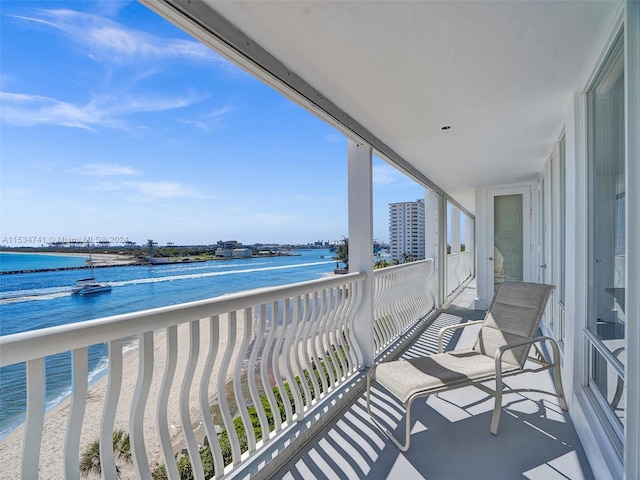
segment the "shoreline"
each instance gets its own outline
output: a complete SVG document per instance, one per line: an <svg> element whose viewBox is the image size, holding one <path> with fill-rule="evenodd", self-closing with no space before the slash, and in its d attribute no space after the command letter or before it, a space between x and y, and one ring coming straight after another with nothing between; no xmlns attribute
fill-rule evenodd
<svg viewBox="0 0 640 480"><path fill-rule="evenodd" d="M82 258L86 258L86 265L80 266L40 268L6 271L1 271L0 275L6 275L26 273L34 273L73 270L81 270L91 268L88 264L90 258L88 253L72 253L50 252L43 252L39 251L33 252L12 252L0 250L0 253L12 255L35 255ZM132 256L117 254L91 253L91 263L94 268L104 268L133 265L146 265Z"/></svg>

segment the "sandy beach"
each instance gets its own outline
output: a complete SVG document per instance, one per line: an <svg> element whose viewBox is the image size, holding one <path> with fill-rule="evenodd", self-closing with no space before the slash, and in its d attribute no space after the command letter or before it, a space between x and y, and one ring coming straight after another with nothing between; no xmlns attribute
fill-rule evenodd
<svg viewBox="0 0 640 480"><path fill-rule="evenodd" d="M71 400L67 399L46 414L40 457L40 479L57 479L64 478L63 454L65 433ZM144 418L145 445L152 470L156 464L164 464L156 424L156 407L164 370L166 347L166 336L164 331L154 334L154 368L152 382ZM187 365L189 348L189 324L183 324L178 327L178 362L169 400L168 421L174 449L179 449L183 438L178 401L183 375ZM81 438L81 453L85 446L98 439L108 378L104 377L91 386L88 393ZM137 378L138 364L137 348L123 357L123 381L114 428L128 431L130 411ZM23 427L11 433L0 446L0 479L20 479L20 459L23 440ZM190 390L189 406L192 424L200 421L198 398L200 381L210 342L209 321L200 321L200 355L193 384ZM216 366L220 363L228 342L228 324L226 315L220 317L219 336L220 340ZM237 321L237 330L231 369L235 364L242 339L243 319L240 310ZM217 369L214 365L214 372L209 384L209 403L216 397ZM132 467L126 466L122 471L121 479L135 479ZM232 374L228 374L225 382L230 381Z"/></svg>
<svg viewBox="0 0 640 480"><path fill-rule="evenodd" d="M91 261L94 266L109 266L126 265L138 262L134 257L126 255L116 254L91 253ZM54 256L89 257L89 253L74 253L42 252L32 252L35 253L39 253Z"/></svg>
<svg viewBox="0 0 640 480"><path fill-rule="evenodd" d="M0 253L15 255L23 255L27 254L66 257L76 257L85 258L87 266L89 265L89 259L91 256L91 264L96 267L107 267L122 266L140 263L140 259L130 255L118 254L92 253L83 253L77 252L73 253L61 252L35 251L31 252L17 251L9 251L5 250ZM75 269L83 267L54 267L53 270ZM46 268L43 270L51 270ZM37 268L33 270L38 270Z"/></svg>

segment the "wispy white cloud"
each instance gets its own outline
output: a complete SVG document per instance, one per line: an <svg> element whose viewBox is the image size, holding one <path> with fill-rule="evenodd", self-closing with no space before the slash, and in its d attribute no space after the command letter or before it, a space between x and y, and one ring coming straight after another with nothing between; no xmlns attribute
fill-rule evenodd
<svg viewBox="0 0 640 480"><path fill-rule="evenodd" d="M168 199L184 197L201 197L201 193L196 189L190 186L178 182L164 181L158 181L154 182L150 181L142 181L140 182L124 182L125 186L130 188L147 197L157 199Z"/></svg>
<svg viewBox="0 0 640 480"><path fill-rule="evenodd" d="M373 179L373 184L379 186L390 185L402 180L405 178L402 173L387 164L381 163L382 164L373 165L372 171Z"/></svg>
<svg viewBox="0 0 640 480"><path fill-rule="evenodd" d="M20 188L8 189L6 188L2 190L2 196L9 198L23 198L32 196L33 192L31 189L24 188Z"/></svg>
<svg viewBox="0 0 640 480"><path fill-rule="evenodd" d="M103 191L120 192L136 201L153 201L184 198L189 199L211 199L212 197L197 187L179 182L167 181L124 181L120 182L101 182L88 187L88 189L96 191Z"/></svg>
<svg viewBox="0 0 640 480"><path fill-rule="evenodd" d="M345 142L346 138L343 134L339 133L331 133L325 136L326 141L334 143L340 143Z"/></svg>
<svg viewBox="0 0 640 480"><path fill-rule="evenodd" d="M79 175L96 176L124 176L139 175L142 173L131 166L118 164L102 163L89 163L71 169L71 172Z"/></svg>
<svg viewBox="0 0 640 480"><path fill-rule="evenodd" d="M97 60L115 63L127 63L161 59L178 58L213 63L225 68L237 69L231 63L197 41L179 39L163 38L138 30L127 28L121 24L104 17L88 13L65 9L40 9L29 15L19 15L13 16L22 20L46 25L64 33L88 56Z"/></svg>
<svg viewBox="0 0 640 480"><path fill-rule="evenodd" d="M226 106L215 110L206 115L200 116L196 118L183 118L177 121L187 125L191 125L201 130L206 131L214 130L220 126L222 118L235 109L229 106Z"/></svg>
<svg viewBox="0 0 640 480"><path fill-rule="evenodd" d="M78 105L44 96L5 92L0 92L0 100L3 104L2 121L13 125L28 126L47 124L95 130L99 127L103 127L115 129L127 129L122 117L139 113L158 112L182 108L198 102L203 99L192 94L185 97L129 97L125 96L115 97L106 96L94 98L84 105Z"/></svg>

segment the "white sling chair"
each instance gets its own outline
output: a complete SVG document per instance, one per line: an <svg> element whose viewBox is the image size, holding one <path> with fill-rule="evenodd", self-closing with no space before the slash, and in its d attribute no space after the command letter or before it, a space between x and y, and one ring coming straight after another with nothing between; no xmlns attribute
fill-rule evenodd
<svg viewBox="0 0 640 480"><path fill-rule="evenodd" d="M413 359L384 362L371 369L367 378L367 408L372 421L404 452L410 447L410 411L413 401L418 398L461 387L473 385L496 398L490 428L492 434L497 435L503 394L503 377L527 371L541 371L553 368L555 385L561 409L568 410L562 386L559 360L559 350L556 341L547 336L535 337L545 306L554 286L532 283L506 282L498 286L484 320L443 327L438 335L439 353ZM401 402L406 410L405 443L398 441L381 421L371 413L370 392L373 380L377 382ZM482 323L476 342L472 348L443 353L442 336L445 331ZM553 359L551 363L546 360L537 343L548 341L553 351ZM527 359L541 366L533 370L524 368ZM496 389L492 390L481 383L495 379ZM528 356L533 345L536 357Z"/></svg>

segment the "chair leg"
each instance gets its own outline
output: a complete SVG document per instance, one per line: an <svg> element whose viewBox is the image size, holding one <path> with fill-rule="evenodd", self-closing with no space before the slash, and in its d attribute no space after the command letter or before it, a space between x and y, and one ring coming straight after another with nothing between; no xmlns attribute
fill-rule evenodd
<svg viewBox="0 0 640 480"><path fill-rule="evenodd" d="M494 407L491 421L490 432L497 437L500 418L502 403L502 399L503 387L501 378L496 378L496 388L494 394Z"/></svg>
<svg viewBox="0 0 640 480"><path fill-rule="evenodd" d="M561 379L561 372L560 361L559 348L556 341L551 338L549 342L552 348L553 356L553 364L554 380L556 391L561 409L567 411L568 407Z"/></svg>
<svg viewBox="0 0 640 480"><path fill-rule="evenodd" d="M374 416L371 410L370 401L371 375L367 375L366 403L368 412L371 419L390 440L403 452L408 450L410 446L410 412L412 399L406 407L405 418L405 442L403 445L378 418Z"/></svg>

